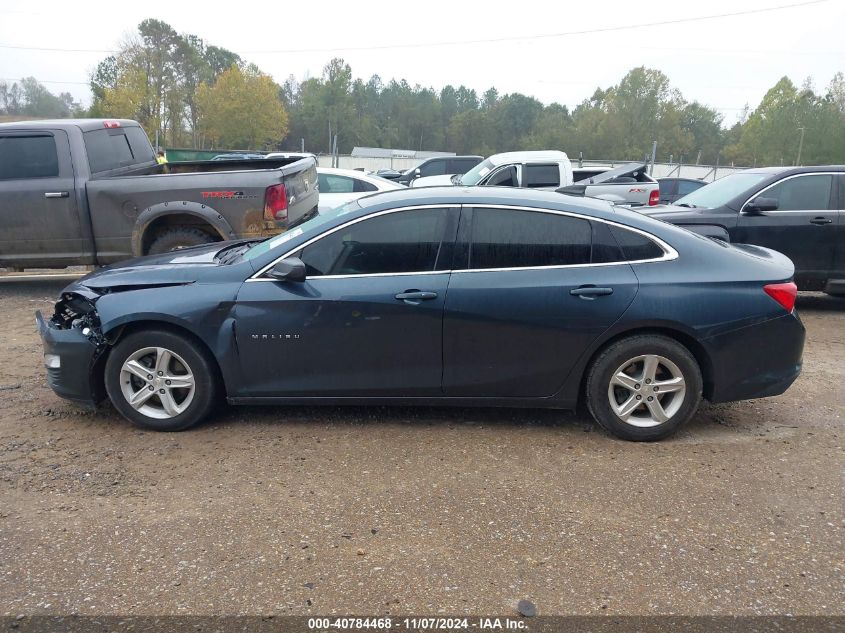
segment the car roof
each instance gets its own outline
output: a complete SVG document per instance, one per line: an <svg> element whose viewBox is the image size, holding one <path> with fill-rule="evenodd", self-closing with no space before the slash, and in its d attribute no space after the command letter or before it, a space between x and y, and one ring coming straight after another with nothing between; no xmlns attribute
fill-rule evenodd
<svg viewBox="0 0 845 633"><path fill-rule="evenodd" d="M403 188L359 198L358 202L366 212L374 212L384 208L392 208L400 205L407 206L438 205L501 205L533 207L565 211L580 211L600 217L615 215L613 204L603 200L566 195L555 192L540 190L529 190L510 187L480 186L472 187L450 186Z"/></svg>
<svg viewBox="0 0 845 633"><path fill-rule="evenodd" d="M496 166L507 163L530 160L535 161L540 161L547 160L551 162L556 162L569 159L565 152L557 150L545 150L543 151L524 151L508 152L492 155L487 159Z"/></svg>
<svg viewBox="0 0 845 633"><path fill-rule="evenodd" d="M753 168L734 173L745 173L773 175L778 174L787 175L803 173L809 173L835 171L836 172L845 171L845 165L818 165L812 166L789 167L787 166L771 167Z"/></svg>
<svg viewBox="0 0 845 633"><path fill-rule="evenodd" d="M47 120L40 120L20 121L0 123L0 130L11 128L44 129L62 129L72 126L80 128L83 132L105 128L104 121L117 122L120 127L141 127L136 121L125 119L49 119Z"/></svg>

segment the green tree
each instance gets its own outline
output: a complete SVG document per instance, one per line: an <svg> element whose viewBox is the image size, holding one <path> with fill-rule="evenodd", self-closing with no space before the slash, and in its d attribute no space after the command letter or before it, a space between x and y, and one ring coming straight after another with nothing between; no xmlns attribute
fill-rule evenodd
<svg viewBox="0 0 845 633"><path fill-rule="evenodd" d="M205 133L217 146L238 149L255 149L274 148L287 133L288 118L279 96L279 88L270 77L261 73L253 66L243 70L234 64L230 69L220 74L212 87L202 83L197 94L197 103L201 117L200 124Z"/></svg>

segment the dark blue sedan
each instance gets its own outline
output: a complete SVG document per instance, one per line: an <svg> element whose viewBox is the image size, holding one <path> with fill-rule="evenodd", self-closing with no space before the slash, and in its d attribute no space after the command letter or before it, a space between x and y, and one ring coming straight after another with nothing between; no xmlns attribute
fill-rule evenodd
<svg viewBox="0 0 845 633"><path fill-rule="evenodd" d="M171 432L188 428L208 416L223 396L232 404L398 404L572 408L584 402L600 426L627 440L656 440L671 434L694 414L702 397L717 403L783 393L799 375L805 331L794 309L793 263L775 251L713 240L601 201L509 188L449 188L399 190L360 199L269 240L219 243L133 260L97 271L64 289L51 317L38 316L50 386L61 396L93 405L107 396L126 418L144 427Z"/></svg>

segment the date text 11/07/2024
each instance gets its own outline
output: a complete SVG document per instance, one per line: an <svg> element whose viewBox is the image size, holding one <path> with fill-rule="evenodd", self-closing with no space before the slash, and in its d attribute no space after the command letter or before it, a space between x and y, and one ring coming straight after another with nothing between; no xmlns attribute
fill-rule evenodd
<svg viewBox="0 0 845 633"><path fill-rule="evenodd" d="M385 617L357 617L355 618L309 618L307 625L309 630L314 631L345 630L387 630L394 629L415 631L422 630L523 630L528 628L525 620L509 618L489 617L469 618L415 617L396 619Z"/></svg>

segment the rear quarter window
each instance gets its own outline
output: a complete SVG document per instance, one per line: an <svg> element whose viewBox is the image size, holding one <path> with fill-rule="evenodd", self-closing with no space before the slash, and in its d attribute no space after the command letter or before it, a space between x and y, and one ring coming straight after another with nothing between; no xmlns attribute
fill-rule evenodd
<svg viewBox="0 0 845 633"><path fill-rule="evenodd" d="M613 225L608 225L621 250L625 260L630 261L637 261L662 258L665 254L663 249L655 242L649 238L639 233L620 227Z"/></svg>

